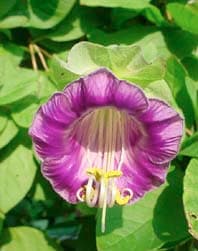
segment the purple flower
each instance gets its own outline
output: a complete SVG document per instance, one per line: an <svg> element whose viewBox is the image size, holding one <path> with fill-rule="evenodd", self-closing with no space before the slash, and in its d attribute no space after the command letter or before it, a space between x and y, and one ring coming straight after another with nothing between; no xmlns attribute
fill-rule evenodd
<svg viewBox="0 0 198 251"><path fill-rule="evenodd" d="M147 98L140 88L123 80L117 79L112 73L105 69L100 69L68 85L63 92L55 93L46 104L42 105L35 116L34 120L29 132L33 140L35 151L42 161L42 173L49 181L58 194L70 203L77 203L84 200L90 208L96 206L103 208L102 219L102 229L104 232L106 208L111 207L115 204L123 205L132 203L141 197L148 191L158 186L164 182L169 164L177 154L182 134L183 120L174 109L161 100Z"/></svg>

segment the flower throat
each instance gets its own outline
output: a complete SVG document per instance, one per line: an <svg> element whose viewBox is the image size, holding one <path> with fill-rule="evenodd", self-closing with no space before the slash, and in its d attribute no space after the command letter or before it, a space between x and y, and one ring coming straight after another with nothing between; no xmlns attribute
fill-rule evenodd
<svg viewBox="0 0 198 251"><path fill-rule="evenodd" d="M123 164L125 142L124 133L129 118L125 112L119 111L115 108L109 107L104 107L93 111L84 117L81 122L82 124L87 123L87 134L88 135L86 145L86 155L89 166L86 171L87 178L88 176L87 184L77 190L77 197L79 201L85 202L90 207L99 206L102 210L102 216L101 231L105 233L105 220L107 207L112 207L115 203L121 205L125 205L132 199L133 193L131 189L125 188L120 191L116 184L116 182L123 174L121 170L122 162Z"/></svg>

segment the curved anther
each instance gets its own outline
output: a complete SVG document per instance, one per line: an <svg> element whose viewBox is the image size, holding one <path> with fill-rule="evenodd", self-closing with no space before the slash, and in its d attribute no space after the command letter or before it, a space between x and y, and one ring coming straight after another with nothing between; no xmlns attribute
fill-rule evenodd
<svg viewBox="0 0 198 251"><path fill-rule="evenodd" d="M131 190L127 188L125 189L124 189L122 193L125 194L123 193L127 193L127 195L122 195L120 191L118 190L117 189L116 198L116 203L119 205L126 205L131 199L133 195L133 194L132 190Z"/></svg>
<svg viewBox="0 0 198 251"><path fill-rule="evenodd" d="M81 202L84 202L85 200L85 187L80 187L82 188L79 188L76 194L77 199Z"/></svg>

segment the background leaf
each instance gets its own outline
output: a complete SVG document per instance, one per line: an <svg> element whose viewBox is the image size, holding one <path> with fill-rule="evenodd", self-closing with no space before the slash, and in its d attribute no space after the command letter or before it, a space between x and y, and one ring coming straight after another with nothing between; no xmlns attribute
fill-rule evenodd
<svg viewBox="0 0 198 251"><path fill-rule="evenodd" d="M34 250L43 251L62 251L62 249L54 242L50 240L40 231L33 228L27 227L15 227L7 229L6 229L3 234L4 243L5 242L1 248L1 251L22 251L20 250L27 251L36 251ZM13 240L10 242L11 238Z"/></svg>
<svg viewBox="0 0 198 251"><path fill-rule="evenodd" d="M198 159L192 159L189 164L188 167L184 181L184 194L183 196L185 213L188 221L189 231L197 240L198 238L198 219L197 221L198 215L198 192L197 188L198 178L198 168L197 170L198 163Z"/></svg>
<svg viewBox="0 0 198 251"><path fill-rule="evenodd" d="M88 0L80 0L80 2L82 5L95 6L113 7L120 7L125 8L138 9L143 8L148 5L148 4L150 0L145 0L139 1L133 0L129 1L131 0L124 1L120 0L98 0L94 1Z"/></svg>
<svg viewBox="0 0 198 251"><path fill-rule="evenodd" d="M43 29L50 28L54 26L64 19L64 17L68 14L72 7L75 1L76 0L50 0L46 1L41 4L39 0L28 0L29 6L28 4L28 9L30 17L28 25L29 25L36 28Z"/></svg>
<svg viewBox="0 0 198 251"><path fill-rule="evenodd" d="M133 205L132 206L116 207L108 210L106 225L106 232L104 235L100 233L100 220L97 229L97 245L99 251L107 251L105 250L114 251L126 250L137 251L146 251L153 250L160 247L165 243L180 240L188 237L186 223L182 206L181 196L182 192L182 174L179 170L175 170L169 174L168 179L169 184L166 185L148 194L142 199ZM175 224L171 224L174 220Z"/></svg>
<svg viewBox="0 0 198 251"><path fill-rule="evenodd" d="M3 160L0 165L0 184L1 182L0 191L0 211L5 213L15 206L26 194L30 188L32 184L35 174L36 170L36 166L34 162L33 158L32 151L21 145L20 144L13 152L9 153L9 157Z"/></svg>
<svg viewBox="0 0 198 251"><path fill-rule="evenodd" d="M187 30L193 33L198 34L198 26L196 25L198 22L198 3L195 1L191 3L185 5L180 3L171 3L167 5L167 8L174 20L182 29Z"/></svg>
<svg viewBox="0 0 198 251"><path fill-rule="evenodd" d="M9 118L4 115L6 114L2 114L1 116L0 114L0 123L2 123L0 131L0 149L7 145L10 141L14 138L18 131L18 129L14 122Z"/></svg>

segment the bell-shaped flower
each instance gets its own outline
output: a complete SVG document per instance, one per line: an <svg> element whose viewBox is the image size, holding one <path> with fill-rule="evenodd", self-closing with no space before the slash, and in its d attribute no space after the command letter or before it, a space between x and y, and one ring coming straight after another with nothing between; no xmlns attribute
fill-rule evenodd
<svg viewBox="0 0 198 251"><path fill-rule="evenodd" d="M89 207L102 207L102 232L105 228L106 207L111 207L115 204L123 205L132 203L140 198L147 192L157 187L164 182L170 161L176 156L183 131L183 121L179 114L171 107L161 100L147 98L140 88L123 80L118 79L106 69L102 68L66 86L63 92L58 92L53 95L46 104L42 105L36 114L29 132L33 140L35 150L42 162L42 173L49 181L57 193L68 202L72 203L85 202Z"/></svg>

